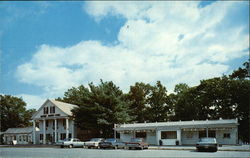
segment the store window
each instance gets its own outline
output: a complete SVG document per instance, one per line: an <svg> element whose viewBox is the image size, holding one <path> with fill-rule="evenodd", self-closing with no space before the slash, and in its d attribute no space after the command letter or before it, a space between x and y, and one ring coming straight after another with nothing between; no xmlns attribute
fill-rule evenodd
<svg viewBox="0 0 250 158"><path fill-rule="evenodd" d="M230 133L224 133L223 136L223 138L230 138Z"/></svg>
<svg viewBox="0 0 250 158"><path fill-rule="evenodd" d="M186 138L193 138L194 133L192 132L186 132Z"/></svg>
<svg viewBox="0 0 250 158"><path fill-rule="evenodd" d="M216 138L216 132L213 130L208 130L208 137ZM206 137L207 137L206 130L202 131L199 131L199 138Z"/></svg>
<svg viewBox="0 0 250 158"><path fill-rule="evenodd" d="M136 132L136 138L146 138L146 132Z"/></svg>
<svg viewBox="0 0 250 158"><path fill-rule="evenodd" d="M162 131L161 134L161 139L177 139L177 132L175 131Z"/></svg>

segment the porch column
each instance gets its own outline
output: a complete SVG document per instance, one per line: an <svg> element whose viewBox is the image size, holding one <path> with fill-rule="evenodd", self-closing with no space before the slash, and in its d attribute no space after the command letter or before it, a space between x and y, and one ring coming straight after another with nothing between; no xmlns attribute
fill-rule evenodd
<svg viewBox="0 0 250 158"><path fill-rule="evenodd" d="M75 137L74 134L74 121L72 119L71 124L71 128L72 132L71 137L74 138Z"/></svg>
<svg viewBox="0 0 250 158"><path fill-rule="evenodd" d="M44 118L43 123L43 144L46 144L46 120Z"/></svg>
<svg viewBox="0 0 250 158"><path fill-rule="evenodd" d="M116 129L116 124L114 124L114 137L116 140L116 132L115 127Z"/></svg>
<svg viewBox="0 0 250 158"><path fill-rule="evenodd" d="M159 142L159 141L161 137L161 131L160 131L156 129L156 145L160 145Z"/></svg>
<svg viewBox="0 0 250 158"><path fill-rule="evenodd" d="M208 139L208 127L206 127L206 136Z"/></svg>
<svg viewBox="0 0 250 158"><path fill-rule="evenodd" d="M35 122L36 124L35 120L31 121L33 122L33 144L36 144L36 127Z"/></svg>
<svg viewBox="0 0 250 158"><path fill-rule="evenodd" d="M68 140L69 136L69 121L67 117L66 119L66 137Z"/></svg>
<svg viewBox="0 0 250 158"><path fill-rule="evenodd" d="M181 145L181 129L180 129L178 130L177 131L177 140L179 141L179 145Z"/></svg>
<svg viewBox="0 0 250 158"><path fill-rule="evenodd" d="M54 141L57 142L57 119L54 120L55 127L54 125L55 129L54 131L55 133L54 137L55 135Z"/></svg>

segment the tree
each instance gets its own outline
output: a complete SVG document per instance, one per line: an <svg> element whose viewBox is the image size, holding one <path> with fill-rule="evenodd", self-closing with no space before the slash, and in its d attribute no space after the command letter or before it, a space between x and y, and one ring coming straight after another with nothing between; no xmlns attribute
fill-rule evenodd
<svg viewBox="0 0 250 158"><path fill-rule="evenodd" d="M250 81L243 78L239 79L240 78L233 79L227 76L218 77L201 81L199 85L188 89L185 88L180 90L180 86L176 87L178 93L172 96L175 109L175 120L190 120L195 119L199 120L210 119L217 119L221 118L228 119L232 119L239 118L239 137L244 141L249 141L249 121L250 91Z"/></svg>
<svg viewBox="0 0 250 158"><path fill-rule="evenodd" d="M140 82L142 83L140 83L136 82L134 86L130 86L130 90L126 96L127 103L128 102L130 102L130 115L134 117L133 121L136 122L143 122L147 121L147 114L148 116L147 110L148 100L150 96L151 91L153 87L151 85Z"/></svg>
<svg viewBox="0 0 250 158"><path fill-rule="evenodd" d="M20 98L9 95L0 95L0 104L1 122L1 131L4 131L8 129L8 128L23 127L29 126L32 124L28 121L30 120L32 115L35 113L35 109L31 109L27 110L26 107L26 103Z"/></svg>
<svg viewBox="0 0 250 158"><path fill-rule="evenodd" d="M171 108L168 103L168 99L166 87L162 85L160 81L157 81L156 85L151 89L151 92L149 96L148 101L149 106L147 108L148 118L149 122L154 122L159 121L157 122L163 121L167 121L169 120L168 115L171 111Z"/></svg>
<svg viewBox="0 0 250 158"><path fill-rule="evenodd" d="M249 70L250 72L249 68L250 70L250 63L248 62L246 62L243 64L244 68L239 67L236 71L235 69L232 74L228 76L232 79L247 79L245 78L250 77L248 73Z"/></svg>
<svg viewBox="0 0 250 158"><path fill-rule="evenodd" d="M100 136L107 137L111 137L113 132L113 128L114 124L117 124L129 122L131 119L129 115L128 105L125 99L123 92L112 82L103 82L101 79L101 83L97 86L92 83L89 84L89 89L82 86L75 88L74 87L66 92L64 97L62 100L69 103L74 103L80 107L72 110L77 126L83 129L92 129L100 131Z"/></svg>

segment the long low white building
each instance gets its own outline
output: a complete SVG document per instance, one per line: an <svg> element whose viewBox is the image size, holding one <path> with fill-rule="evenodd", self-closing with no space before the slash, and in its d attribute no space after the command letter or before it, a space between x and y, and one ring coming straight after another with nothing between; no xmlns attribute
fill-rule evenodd
<svg viewBox="0 0 250 158"><path fill-rule="evenodd" d="M215 137L219 144L238 144L238 119L220 119L218 120L211 120L187 121L169 122L147 123L143 123L125 124L115 125L114 131L120 135L120 139L125 142L130 141L131 138L144 138L146 142L152 145L160 145L161 142L163 146L164 145L194 145L198 141L200 137Z"/></svg>
<svg viewBox="0 0 250 158"><path fill-rule="evenodd" d="M14 140L15 140L17 144L32 144L33 142L33 135L34 137L33 131L33 127L26 127L24 128L11 128L7 129L4 133L3 131L3 140L5 144L12 144ZM39 128L36 128L35 131L35 133L38 133L39 132Z"/></svg>

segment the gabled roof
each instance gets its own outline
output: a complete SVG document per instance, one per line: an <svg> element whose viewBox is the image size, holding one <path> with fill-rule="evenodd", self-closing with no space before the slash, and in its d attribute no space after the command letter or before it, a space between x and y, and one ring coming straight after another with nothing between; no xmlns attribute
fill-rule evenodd
<svg viewBox="0 0 250 158"><path fill-rule="evenodd" d="M52 103L65 113L70 116L72 115L72 114L71 110L76 107L79 107L77 105L66 103L54 100L50 100Z"/></svg>
<svg viewBox="0 0 250 158"><path fill-rule="evenodd" d="M35 117L39 112L39 111L43 109L43 107L48 103L46 102L50 102L64 113L69 116L72 116L72 114L71 110L76 107L78 107L77 105L66 103L59 101L57 101L53 99L47 99L43 104L32 117L33 120Z"/></svg>
<svg viewBox="0 0 250 158"><path fill-rule="evenodd" d="M165 122L147 123L143 123L125 124L121 124L116 126L115 130L124 130L141 129L153 129L159 127L181 127L196 126L213 125L238 125L238 120L236 119L220 119L218 120L208 120L184 121L169 122Z"/></svg>
<svg viewBox="0 0 250 158"><path fill-rule="evenodd" d="M33 131L33 127L27 127L23 128L11 128L7 129L4 133L3 131L3 134L26 134L34 132ZM39 128L36 127L36 131L39 131Z"/></svg>

